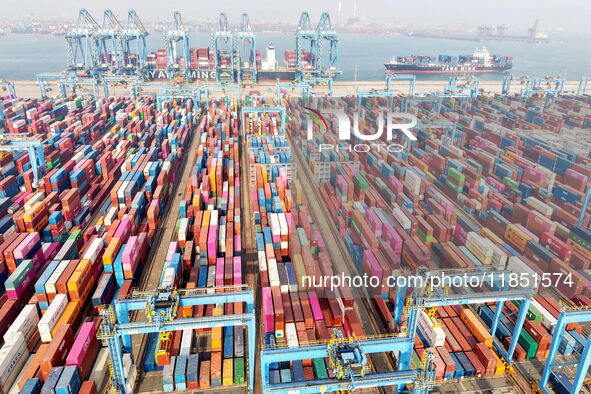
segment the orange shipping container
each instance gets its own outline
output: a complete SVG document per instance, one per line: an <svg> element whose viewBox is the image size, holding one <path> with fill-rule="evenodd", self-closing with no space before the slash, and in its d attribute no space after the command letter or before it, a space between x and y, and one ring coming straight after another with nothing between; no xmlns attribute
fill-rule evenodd
<svg viewBox="0 0 591 394"><path fill-rule="evenodd" d="M40 363L40 367L43 380L46 380L49 373L54 366L63 365L66 359L68 353L73 343L74 339L71 327L69 324L60 326L45 352Z"/></svg>
<svg viewBox="0 0 591 394"><path fill-rule="evenodd" d="M113 237L109 243L102 257L103 263L105 265L111 264L112 265L118 253L122 243L120 237Z"/></svg>

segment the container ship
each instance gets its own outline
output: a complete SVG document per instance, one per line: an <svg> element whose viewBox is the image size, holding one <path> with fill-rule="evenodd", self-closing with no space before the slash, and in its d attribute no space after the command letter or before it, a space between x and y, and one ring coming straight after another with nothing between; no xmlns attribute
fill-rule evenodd
<svg viewBox="0 0 591 394"><path fill-rule="evenodd" d="M455 56L441 55L437 57L431 56L414 55L406 57L394 57L388 62L384 64L388 73L394 73L401 72L415 74L456 74L468 72L471 73L501 73L507 71L512 68L512 57L508 56L495 55L491 55L485 47L475 49L472 55L459 55Z"/></svg>
<svg viewBox="0 0 591 394"><path fill-rule="evenodd" d="M262 59L260 49L256 53L256 68L259 80L295 80L295 51L285 51L284 60L285 64L281 66L277 63L275 45L269 44L266 48L266 58ZM190 79L195 80L216 80L215 60L213 48L203 47L201 48L192 48L189 53L190 57ZM150 52L147 58L147 66L143 71L144 78L148 80L156 80L169 79L169 74L170 70L167 70L167 51L164 47L156 51ZM231 63L231 53L222 51L220 59L221 72L227 74L222 76L226 78L232 72ZM180 70L184 69L184 59L178 56L173 69ZM241 65L243 69L252 69L252 64L245 63ZM306 60L309 56L307 58L304 53L304 60Z"/></svg>

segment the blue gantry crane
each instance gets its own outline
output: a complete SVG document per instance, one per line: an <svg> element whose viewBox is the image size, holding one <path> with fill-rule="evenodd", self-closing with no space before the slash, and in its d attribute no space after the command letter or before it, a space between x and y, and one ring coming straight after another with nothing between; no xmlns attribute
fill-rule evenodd
<svg viewBox="0 0 591 394"><path fill-rule="evenodd" d="M284 106L263 106L261 107L241 107L241 112L242 130L244 134L244 128L246 124L246 113L263 114L267 113L270 114L279 114L282 123L278 126L279 134L284 136L286 132L286 123L287 117L286 110Z"/></svg>
<svg viewBox="0 0 591 394"><path fill-rule="evenodd" d="M545 96L545 100L544 107L554 102L557 96L563 92L565 84L565 79L556 79L548 78L546 79L529 79L525 80L525 87L520 90L520 96L525 98L527 103L528 99L533 96Z"/></svg>
<svg viewBox="0 0 591 394"><path fill-rule="evenodd" d="M219 14L217 26L214 32L214 62L217 82L236 82L235 72L234 43L233 45L234 38L229 26L226 14L222 12Z"/></svg>
<svg viewBox="0 0 591 394"><path fill-rule="evenodd" d="M28 153L34 178L34 186L38 185L42 177L45 173L46 168L45 157L43 149L42 142L34 137L18 134L0 134L0 151L6 151L17 152L24 151Z"/></svg>
<svg viewBox="0 0 591 394"><path fill-rule="evenodd" d="M93 78L86 78L70 77L59 79L60 92L61 91L65 98L67 95L68 87L72 94L77 94L79 89L85 87L89 87L92 89L94 98L97 99L99 98L99 93L98 80Z"/></svg>
<svg viewBox="0 0 591 394"><path fill-rule="evenodd" d="M292 93L297 89L302 91L302 96L304 100L309 100L310 96L310 85L306 83L292 83L288 84L284 83L277 83L276 86L276 91L277 105L281 104L281 101L284 96L287 96Z"/></svg>
<svg viewBox="0 0 591 394"><path fill-rule="evenodd" d="M577 95L586 95L587 86L591 80L591 78L589 77L582 77L579 83L579 86L577 91Z"/></svg>
<svg viewBox="0 0 591 394"><path fill-rule="evenodd" d="M124 64L122 57L121 35L124 29L112 10L108 9L104 11L102 25L95 30L94 35L97 45L97 69L102 73L113 70L117 73Z"/></svg>
<svg viewBox="0 0 591 394"><path fill-rule="evenodd" d="M78 17L75 26L67 31L65 35L68 48L67 70L71 72L85 71L93 74L98 63L97 54L97 50L95 38L95 31L99 30L100 26L92 16L86 9L80 9Z"/></svg>
<svg viewBox="0 0 591 394"><path fill-rule="evenodd" d="M296 37L295 49L296 61L296 79L301 82L314 75L314 70L316 67L316 56L318 41L318 33L312 27L309 15L307 11L303 11L301 15L296 31L295 37ZM304 60L304 53L308 52L308 61Z"/></svg>
<svg viewBox="0 0 591 394"><path fill-rule="evenodd" d="M323 13L315 29L312 26L308 12L304 11L301 15L295 34L296 40L295 48L296 56L296 80L313 84L320 83L329 85L329 89L332 93L332 83L337 75L341 73L338 67L338 60L339 42L338 35L333 28L331 23L330 16L327 12ZM306 60L304 54L308 53L308 59Z"/></svg>
<svg viewBox="0 0 591 394"><path fill-rule="evenodd" d="M16 98L16 94L15 87L13 82L4 80L0 80L0 97L2 97L6 96L10 98ZM4 92L8 93L5 96Z"/></svg>
<svg viewBox="0 0 591 394"><path fill-rule="evenodd" d="M316 76L334 79L341 72L338 68L339 54L339 40L338 35L332 26L330 16L328 12L323 12L316 29L317 37L316 56L315 63L318 74Z"/></svg>
<svg viewBox="0 0 591 394"><path fill-rule="evenodd" d="M444 91L443 94L448 97L460 97L477 98L479 94L479 89L480 79L472 77L462 78L455 76L451 76L448 81L448 85L444 87Z"/></svg>
<svg viewBox="0 0 591 394"><path fill-rule="evenodd" d="M399 391L406 385L412 384L411 393L426 393L429 388L437 384L431 362L427 359L421 361L422 367L418 369L411 369L411 356L418 325L419 314L424 310L441 306L482 304L490 302L497 303L496 318L491 328L491 334L494 338L505 301L522 301L509 349L505 350L501 343L495 337L494 346L510 368L512 356L526 316L534 289L493 290L488 292L465 294L451 294L439 288L431 292L428 279L430 274L425 274L425 287L416 287L411 297L406 297L407 287L397 286L397 301L395 305L394 315L398 323L406 322L406 327L400 333L362 339L344 338L341 334L335 333L334 338L326 343L303 344L296 348L269 343L260 352L261 373L263 392L286 394L291 392L308 393L335 392L341 390L351 391L362 388L389 386L396 386ZM328 358L335 373L335 378L301 382L283 383L271 383L269 377L271 364L288 361L311 359ZM360 367L368 354L398 352L398 370L386 373L375 373L361 372ZM507 275L506 271L463 270L453 271L447 269L446 273L451 279L458 277L469 282L471 278L482 280L484 274L487 279L492 275ZM345 354L340 355L336 349L340 347ZM352 371L348 366L358 368ZM424 358L430 357L427 352ZM352 362L347 366L348 359Z"/></svg>
<svg viewBox="0 0 591 394"><path fill-rule="evenodd" d="M249 393L253 393L254 383L254 374L256 329L254 307L254 296L252 290L237 285L230 288L216 288L213 293L207 293L212 289L162 289L158 291L144 292L135 291L126 299L114 301L113 305L103 306L101 313L103 317L99 337L108 347L112 370L111 389L124 394L133 392L135 382L128 382L123 364L123 354L132 352L131 336L136 335L157 333L161 335L174 331L189 329L205 329L217 327L243 326L247 328L248 362L248 381ZM246 303L246 313L231 315L181 318L177 318L177 308L187 306L231 304L234 303ZM130 322L129 313L135 311L143 311L145 315L145 321Z"/></svg>
<svg viewBox="0 0 591 394"><path fill-rule="evenodd" d="M191 99L193 102L193 107L195 111L200 110L201 106L201 90L198 86L194 88L188 87L165 87L162 93L157 95L156 98L158 108L161 112L162 108L162 103L167 101L171 99L183 98Z"/></svg>
<svg viewBox="0 0 591 394"><path fill-rule="evenodd" d="M439 114L441 113L443 98L441 95L429 95L427 96L410 96L412 97L405 96L400 99L400 107L402 112L408 112L409 104L414 103L428 103L434 106L432 110Z"/></svg>
<svg viewBox="0 0 591 394"><path fill-rule="evenodd" d="M415 86L416 82L416 76L411 74L391 74L387 73L386 76L386 86L385 91L389 92L391 88L392 81L407 81L409 85L407 93L407 96L410 97L414 95Z"/></svg>
<svg viewBox="0 0 591 394"><path fill-rule="evenodd" d="M241 88L240 84L234 83L222 83L218 84L207 84L203 85L205 104L208 105L209 103L209 96L212 91L221 91L223 96L225 96L227 91L235 91L237 95L238 100L240 101L242 88Z"/></svg>
<svg viewBox="0 0 591 394"><path fill-rule="evenodd" d="M189 33L189 29L184 23L180 12L176 11L173 15L173 19L170 27L166 34L167 63L167 67L171 81L177 73L182 73L185 80L188 80L190 71L190 58ZM180 48L178 48L179 42L180 44Z"/></svg>
<svg viewBox="0 0 591 394"><path fill-rule="evenodd" d="M119 73L128 74L140 74L147 64L147 55L148 55L146 38L150 35L134 9L130 10L128 13L127 23L124 30L120 33L120 38L122 50L121 55L123 63L121 68L119 69Z"/></svg>
<svg viewBox="0 0 591 394"><path fill-rule="evenodd" d="M60 89L60 92L63 97L67 97L67 92L64 85L59 84L59 80L60 81L66 77L60 74L36 74L36 82L40 90L40 94L43 99L48 98L47 93L49 89L49 81L56 81Z"/></svg>
<svg viewBox="0 0 591 394"><path fill-rule="evenodd" d="M556 374L555 379L560 380L567 390L569 394L575 394L583 392L582 387L587 375L591 361L591 343L590 338L585 338L586 342L583 348L580 359L578 361L567 363L555 363L556 358L560 344L563 340L567 324L572 323L586 323L591 322L591 309L584 307L561 311L558 318L553 333L552 340L550 344L548 356L540 379L537 383L537 388L545 394L549 394L551 392L546 388L551 375ZM577 371L572 384L567 377L557 372L553 372L553 368L557 368L568 365L576 365Z"/></svg>
<svg viewBox="0 0 591 394"><path fill-rule="evenodd" d="M137 98L139 95L141 87L143 80L141 76L137 77L125 76L110 76L100 75L99 80L103 88L104 96L106 98L110 96L109 85L121 85L129 87L133 98Z"/></svg>
<svg viewBox="0 0 591 394"><path fill-rule="evenodd" d="M240 29L236 32L235 48L237 72L237 76L236 77L238 82L257 82L257 69L256 46L256 35L253 31L250 21L249 15L246 13L241 14L241 20Z"/></svg>

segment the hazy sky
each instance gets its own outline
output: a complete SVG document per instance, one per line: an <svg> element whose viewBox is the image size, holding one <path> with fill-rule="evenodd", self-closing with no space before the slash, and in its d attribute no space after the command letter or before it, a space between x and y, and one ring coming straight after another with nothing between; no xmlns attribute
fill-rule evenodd
<svg viewBox="0 0 591 394"><path fill-rule="evenodd" d="M358 15L364 16L366 21L387 22L407 22L413 24L438 24L447 25L460 24L474 26L481 24L499 24L504 23L518 32L523 31L539 17L541 30L555 30L560 29L573 32L590 32L589 16L591 12L591 1L587 0L391 0L357 0ZM241 12L248 12L253 20L275 20L296 22L302 9L310 11L314 25L321 11L328 10L336 21L339 0L219 0L215 1L191 0L91 0L0 0L3 16L12 16L19 17L33 14L38 17L59 18L70 16L74 19L79 9L84 6L98 19L102 19L102 11L106 8L111 8L118 15L123 15L133 8L146 20L169 19L174 10L180 10L186 20L202 20L215 17L220 11L225 11L232 22L238 21ZM341 19L345 20L352 15L355 0L342 0Z"/></svg>

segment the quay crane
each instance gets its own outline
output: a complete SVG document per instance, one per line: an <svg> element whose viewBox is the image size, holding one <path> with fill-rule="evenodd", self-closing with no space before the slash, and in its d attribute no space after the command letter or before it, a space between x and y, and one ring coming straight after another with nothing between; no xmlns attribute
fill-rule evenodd
<svg viewBox="0 0 591 394"><path fill-rule="evenodd" d="M122 53L123 67L119 69L119 73L126 74L140 74L147 64L147 46L146 39L149 35L138 15L133 9L128 12L127 23L120 36L122 48Z"/></svg>
<svg viewBox="0 0 591 394"><path fill-rule="evenodd" d="M75 26L67 31L65 35L68 48L67 71L74 73L81 71L85 71L90 73L94 73L98 64L97 53L97 47L95 33L101 27L86 9L81 9Z"/></svg>
<svg viewBox="0 0 591 394"><path fill-rule="evenodd" d="M166 33L167 66L169 73L171 81L177 73L182 73L185 80L188 80L190 69L190 53L188 27L184 24L181 13L177 11L173 13L173 18L170 29ZM181 46L180 51L177 47L178 42L181 42Z"/></svg>
<svg viewBox="0 0 591 394"><path fill-rule="evenodd" d="M214 62L217 82L236 82L235 73L235 61L233 53L234 46L233 42L234 38L229 26L226 14L224 13L220 13L218 19L217 27L214 33Z"/></svg>
<svg viewBox="0 0 591 394"><path fill-rule="evenodd" d="M122 67L124 63L121 54L122 54L121 35L123 27L114 14L110 9L104 10L102 26L96 29L94 33L97 45L97 68L101 73L113 70L116 72Z"/></svg>
<svg viewBox="0 0 591 394"><path fill-rule="evenodd" d="M296 81L310 84L327 85L329 90L329 95L332 96L332 84L336 78L341 72L338 68L338 54L339 44L338 35L332 27L330 17L327 11L323 13L317 26L313 30L308 12L304 11L300 16L300 20L296 29L296 41L295 45L296 59ZM308 53L308 58L305 59L304 53Z"/></svg>
<svg viewBox="0 0 591 394"><path fill-rule="evenodd" d="M240 29L236 32L235 49L237 72L236 76L237 82L256 82L257 78L257 68L256 45L256 35L253 31L248 13L243 13L241 16L241 20Z"/></svg>

